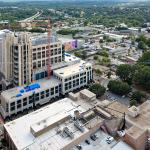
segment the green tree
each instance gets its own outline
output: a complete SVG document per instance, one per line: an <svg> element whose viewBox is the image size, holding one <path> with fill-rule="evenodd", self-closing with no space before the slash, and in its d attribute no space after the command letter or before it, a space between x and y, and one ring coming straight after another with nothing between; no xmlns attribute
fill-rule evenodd
<svg viewBox="0 0 150 150"><path fill-rule="evenodd" d="M145 96L145 94L144 93L139 91L135 91L132 95L131 99L134 100L136 100L139 104L141 102L142 98L146 97Z"/></svg>
<svg viewBox="0 0 150 150"><path fill-rule="evenodd" d="M137 101L135 100L130 100L130 106L136 106L137 105Z"/></svg>
<svg viewBox="0 0 150 150"><path fill-rule="evenodd" d="M91 85L89 88L90 91L96 94L96 97L101 97L103 94L104 96L104 94L106 90L106 88L102 86L101 85L96 83L96 84Z"/></svg>
<svg viewBox="0 0 150 150"><path fill-rule="evenodd" d="M146 48L146 46L144 42L142 41L141 40L138 44L138 48L141 49L145 50Z"/></svg>
<svg viewBox="0 0 150 150"><path fill-rule="evenodd" d="M96 74L101 75L102 73L100 69L96 69L94 70Z"/></svg>
<svg viewBox="0 0 150 150"><path fill-rule="evenodd" d="M93 60L97 60L98 58L98 56L96 54L93 58L95 59Z"/></svg>
<svg viewBox="0 0 150 150"><path fill-rule="evenodd" d="M110 80L112 81L109 81L108 85L108 89L112 92L116 94L123 95L127 95L131 90L131 88L127 83L115 80Z"/></svg>
<svg viewBox="0 0 150 150"><path fill-rule="evenodd" d="M134 83L141 86L147 90L150 91L150 67L148 66L142 66L138 68L138 71L137 69L134 77Z"/></svg>
<svg viewBox="0 0 150 150"><path fill-rule="evenodd" d="M150 51L146 51L148 52L144 52L142 56L142 57L139 58L138 63L141 64L148 66L150 66Z"/></svg>
<svg viewBox="0 0 150 150"><path fill-rule="evenodd" d="M134 69L131 65L125 64L121 64L123 65L118 66L116 73L116 75L120 77L121 80L128 83L129 84L133 83L132 82L132 81L134 74Z"/></svg>
<svg viewBox="0 0 150 150"><path fill-rule="evenodd" d="M109 57L109 55L107 51L105 50L101 51L99 51L98 54L99 55L106 57Z"/></svg>

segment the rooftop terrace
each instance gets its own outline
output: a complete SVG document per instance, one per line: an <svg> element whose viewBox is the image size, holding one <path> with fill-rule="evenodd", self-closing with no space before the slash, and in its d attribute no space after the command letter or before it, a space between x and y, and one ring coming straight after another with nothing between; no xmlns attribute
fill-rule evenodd
<svg viewBox="0 0 150 150"><path fill-rule="evenodd" d="M41 79L36 82L31 84L32 85L26 86L22 86L13 88L2 92L1 95L7 99L7 100L12 101L15 99L17 98L15 97L25 97L30 95L34 93L32 92L41 92L39 91L44 90L48 88L54 87L60 84L61 82L57 79L53 77L50 79ZM27 90L27 86L28 87L35 85L35 84L39 86L33 89L33 87L31 90Z"/></svg>

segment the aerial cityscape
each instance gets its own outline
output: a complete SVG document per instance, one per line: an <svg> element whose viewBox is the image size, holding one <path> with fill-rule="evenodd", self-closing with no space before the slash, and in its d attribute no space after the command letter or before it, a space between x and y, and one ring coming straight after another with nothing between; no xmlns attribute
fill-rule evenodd
<svg viewBox="0 0 150 150"><path fill-rule="evenodd" d="M0 0L0 150L150 150L150 0Z"/></svg>

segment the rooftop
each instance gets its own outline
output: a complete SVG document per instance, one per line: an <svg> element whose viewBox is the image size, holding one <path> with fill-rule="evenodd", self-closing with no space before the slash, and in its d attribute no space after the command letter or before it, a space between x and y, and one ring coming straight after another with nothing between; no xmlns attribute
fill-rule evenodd
<svg viewBox="0 0 150 150"><path fill-rule="evenodd" d="M115 140L112 143L108 144L107 145L106 139L108 136L108 135L100 130L99 130L95 133L98 138L96 141L92 141L90 137L86 138L90 141L90 145L86 144L85 141L83 141L79 144L82 146L82 150L134 150L131 147L124 142L123 141L119 141L119 142ZM79 150L75 147L72 149L70 150Z"/></svg>
<svg viewBox="0 0 150 150"><path fill-rule="evenodd" d="M54 87L60 84L61 82L57 79L53 77L49 78L51 79L41 79L30 85L27 85L30 86L37 85L39 86L32 90L26 90L27 86L22 86L16 87L2 92L1 95L5 97L7 100L12 101L15 99L17 98L15 97L25 97L33 94L34 91L35 93L43 90L49 88Z"/></svg>
<svg viewBox="0 0 150 150"><path fill-rule="evenodd" d="M75 74L79 74L79 73L84 71L87 69L85 68L91 66L91 64L87 62L81 60L79 63L74 63L71 65L67 66L67 67L55 70L54 69L54 74L55 74L61 77L67 77L71 76Z"/></svg>
<svg viewBox="0 0 150 150"><path fill-rule="evenodd" d="M73 122L67 121L63 124L58 124L53 128L46 131L48 132L43 133L37 137L36 137L31 133L30 128L32 127L37 131L43 128L43 120L45 120L45 123L49 124L53 124L55 122L64 118L64 116L68 116L73 115L75 110L77 110L81 113L85 111L85 110L78 105L74 103L74 102L67 98L64 99L47 106L40 109L36 111L26 115L20 118L5 124L4 126L6 130L9 134L14 143L18 149L24 149L28 147L29 149L30 150L40 150L45 147L49 148L47 149L57 150L64 146L68 144L71 140L69 137L61 137L57 132L59 126L60 130L67 126L74 134L74 138L77 138L83 134L83 133L78 130L76 130L72 123ZM89 130L85 128L85 133ZM18 130L20 131L22 132L18 132Z"/></svg>
<svg viewBox="0 0 150 150"><path fill-rule="evenodd" d="M126 129L127 134L134 138L134 139L138 139L145 131L142 129L136 126L132 126L132 127L127 130Z"/></svg>
<svg viewBox="0 0 150 150"><path fill-rule="evenodd" d="M138 107L139 109L139 113L140 113L137 117L133 118L129 116L127 116L127 120L138 127L147 130L145 129L149 129L150 131L150 102L148 99L147 101L143 103L143 104Z"/></svg>

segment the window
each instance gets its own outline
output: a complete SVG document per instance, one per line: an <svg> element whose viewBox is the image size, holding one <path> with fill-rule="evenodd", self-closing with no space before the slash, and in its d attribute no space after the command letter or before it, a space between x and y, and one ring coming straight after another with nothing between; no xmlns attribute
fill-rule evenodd
<svg viewBox="0 0 150 150"><path fill-rule="evenodd" d="M20 104L21 102L21 100L19 100L18 99L17 104Z"/></svg>
<svg viewBox="0 0 150 150"><path fill-rule="evenodd" d="M69 89L73 88L72 87L72 83L70 81L69 83Z"/></svg>
<svg viewBox="0 0 150 150"><path fill-rule="evenodd" d="M33 99L29 99L29 104L33 103Z"/></svg>
<svg viewBox="0 0 150 150"><path fill-rule="evenodd" d="M34 48L33 51L34 53L36 50L36 48Z"/></svg>
<svg viewBox="0 0 150 150"><path fill-rule="evenodd" d="M6 103L6 112L8 112L9 108L8 103Z"/></svg>
<svg viewBox="0 0 150 150"><path fill-rule="evenodd" d="M15 102L14 102L10 103L11 108L13 106L15 106Z"/></svg>
<svg viewBox="0 0 150 150"><path fill-rule="evenodd" d="M41 67L41 61L38 61L38 67Z"/></svg>
<svg viewBox="0 0 150 150"><path fill-rule="evenodd" d="M53 58L51 58L51 64L55 63L54 62Z"/></svg>
<svg viewBox="0 0 150 150"><path fill-rule="evenodd" d="M46 94L49 93L49 89L47 89L46 92Z"/></svg>
<svg viewBox="0 0 150 150"><path fill-rule="evenodd" d="M23 101L23 106L26 106L27 104L27 98L24 98Z"/></svg>
<svg viewBox="0 0 150 150"><path fill-rule="evenodd" d="M58 54L61 54L61 48L58 49Z"/></svg>
<svg viewBox="0 0 150 150"><path fill-rule="evenodd" d="M43 92L42 90L41 95L44 95L44 91Z"/></svg>
<svg viewBox="0 0 150 150"><path fill-rule="evenodd" d="M39 101L39 96L36 96L35 99L35 101Z"/></svg>
<svg viewBox="0 0 150 150"><path fill-rule="evenodd" d="M36 53L33 53L33 60L36 60Z"/></svg>
<svg viewBox="0 0 150 150"><path fill-rule="evenodd" d="M55 55L54 54L54 51L52 49L51 51L51 56Z"/></svg>
<svg viewBox="0 0 150 150"><path fill-rule="evenodd" d="M57 49L54 49L55 53L56 56L57 54Z"/></svg>
<svg viewBox="0 0 150 150"><path fill-rule="evenodd" d="M51 95L54 95L54 88L51 88Z"/></svg>
<svg viewBox="0 0 150 150"><path fill-rule="evenodd" d="M17 109L21 108L21 104L17 104Z"/></svg>
<svg viewBox="0 0 150 150"><path fill-rule="evenodd" d="M61 57L60 55L58 61L61 62Z"/></svg>
<svg viewBox="0 0 150 150"><path fill-rule="evenodd" d="M41 95L41 99L44 99L45 96L43 95Z"/></svg>
<svg viewBox="0 0 150 150"><path fill-rule="evenodd" d="M45 51L43 51L42 54L42 58L45 58Z"/></svg>
<svg viewBox="0 0 150 150"><path fill-rule="evenodd" d="M36 62L34 62L33 65L33 69L36 69Z"/></svg>
<svg viewBox="0 0 150 150"><path fill-rule="evenodd" d="M13 106L13 108L12 106L10 110L13 111L15 110L15 106Z"/></svg>
<svg viewBox="0 0 150 150"><path fill-rule="evenodd" d="M41 52L38 52L38 59L41 59Z"/></svg>
<svg viewBox="0 0 150 150"><path fill-rule="evenodd" d="M42 66L45 66L45 60L42 60Z"/></svg>
<svg viewBox="0 0 150 150"><path fill-rule="evenodd" d="M48 93L46 93L46 97L49 97L50 94Z"/></svg>
<svg viewBox="0 0 150 150"><path fill-rule="evenodd" d="M58 91L58 87L59 86L55 87L55 92L57 95Z"/></svg>
<svg viewBox="0 0 150 150"><path fill-rule="evenodd" d="M57 57L55 57L55 63L57 63Z"/></svg>
<svg viewBox="0 0 150 150"><path fill-rule="evenodd" d="M44 96L44 91L42 91L41 94L41 99L44 99L45 95Z"/></svg>

